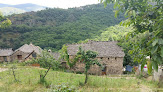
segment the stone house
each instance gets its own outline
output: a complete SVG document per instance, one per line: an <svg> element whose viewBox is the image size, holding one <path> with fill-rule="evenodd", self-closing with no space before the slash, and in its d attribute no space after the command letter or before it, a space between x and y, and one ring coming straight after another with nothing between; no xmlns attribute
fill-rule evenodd
<svg viewBox="0 0 163 92"><path fill-rule="evenodd" d="M125 55L123 51L122 52L122 48L117 45L117 42L111 41L89 41L88 43L76 44L71 44L67 45L68 47L67 46L68 54L70 59L73 59L78 51L80 45L85 51L90 50L94 51L98 53L97 59L104 67L103 71L107 74L105 75L114 74L122 74L123 68L123 59ZM91 74L100 75L102 75L102 71L101 67L97 66L98 65L93 65L88 72ZM84 69L85 65L83 63L79 62L77 62L73 70L77 72L77 71L84 72Z"/></svg>
<svg viewBox="0 0 163 92"><path fill-rule="evenodd" d="M36 46L31 43L32 44L27 45L29 44L25 44L13 52L12 57L11 55L13 61L14 60L18 60L19 62L32 59L32 58L36 58L37 56L41 54L41 50L43 50L38 46Z"/></svg>
<svg viewBox="0 0 163 92"><path fill-rule="evenodd" d="M8 62L12 61L11 56L13 53L13 52L12 48L8 48L10 49L0 49L0 62L5 62L3 61Z"/></svg>

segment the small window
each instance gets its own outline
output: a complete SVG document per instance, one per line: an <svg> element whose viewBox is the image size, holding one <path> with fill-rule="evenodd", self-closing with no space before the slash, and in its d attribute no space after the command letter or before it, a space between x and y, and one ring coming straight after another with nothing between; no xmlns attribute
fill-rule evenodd
<svg viewBox="0 0 163 92"><path fill-rule="evenodd" d="M7 57L5 55L3 58L5 62L7 61Z"/></svg>
<svg viewBox="0 0 163 92"><path fill-rule="evenodd" d="M22 55L17 55L18 60L22 60Z"/></svg>
<svg viewBox="0 0 163 92"><path fill-rule="evenodd" d="M36 58L36 53L32 53L32 57Z"/></svg>
<svg viewBox="0 0 163 92"><path fill-rule="evenodd" d="M103 57L102 57L99 59L103 59Z"/></svg>
<svg viewBox="0 0 163 92"><path fill-rule="evenodd" d="M109 61L109 58L108 59Z"/></svg>
<svg viewBox="0 0 163 92"><path fill-rule="evenodd" d="M115 59L116 60L117 60L116 56Z"/></svg>

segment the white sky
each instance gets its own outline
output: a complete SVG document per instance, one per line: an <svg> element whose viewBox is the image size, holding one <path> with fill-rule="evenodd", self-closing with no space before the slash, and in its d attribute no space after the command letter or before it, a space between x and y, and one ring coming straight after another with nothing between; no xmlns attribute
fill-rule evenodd
<svg viewBox="0 0 163 92"><path fill-rule="evenodd" d="M43 6L51 7L51 8L55 7L60 8L65 8L76 7L92 4L96 4L100 1L96 0L0 0L0 3L13 5L27 3L31 3Z"/></svg>

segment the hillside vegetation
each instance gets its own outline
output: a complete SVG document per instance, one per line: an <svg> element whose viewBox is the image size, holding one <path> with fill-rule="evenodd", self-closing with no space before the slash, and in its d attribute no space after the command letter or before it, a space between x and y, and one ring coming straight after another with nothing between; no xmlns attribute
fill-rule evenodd
<svg viewBox="0 0 163 92"><path fill-rule="evenodd" d="M133 31L133 28L131 27L126 27L118 25L114 25L116 26L111 26L101 31L103 32L98 36L97 36L93 39L91 40L102 41L117 41L122 39L126 37L124 36L128 35L126 34Z"/></svg>
<svg viewBox="0 0 163 92"><path fill-rule="evenodd" d="M55 9L48 9L36 12L30 12L22 14L8 16L10 20L11 20L13 24L8 28L4 29L0 29L0 47L3 48L7 48L12 47L15 49L17 48L23 44L32 42L33 44L38 45L42 48L50 48L54 50L55 51L60 49L63 44L69 43L73 43L77 42L81 40L90 39L95 37L98 35L100 35L103 30L104 29L110 26L113 26L117 24L121 21L124 20L123 14L120 14L119 18L115 18L114 15L114 11L112 3L105 8L104 8L103 4L98 4L96 5L90 5L82 7L77 8L63 9L53 8Z"/></svg>

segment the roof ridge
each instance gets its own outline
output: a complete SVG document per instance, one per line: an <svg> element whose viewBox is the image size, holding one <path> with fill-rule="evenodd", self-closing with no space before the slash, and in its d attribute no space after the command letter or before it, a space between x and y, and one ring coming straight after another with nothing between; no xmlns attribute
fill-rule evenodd
<svg viewBox="0 0 163 92"><path fill-rule="evenodd" d="M12 50L12 48L7 48L5 49L0 49L1 50Z"/></svg>
<svg viewBox="0 0 163 92"><path fill-rule="evenodd" d="M90 44L88 43L73 43L71 44L65 44L68 45L75 45L86 44Z"/></svg>
<svg viewBox="0 0 163 92"><path fill-rule="evenodd" d="M73 43L72 44L70 43L65 45L75 45L86 44L90 44L92 42L119 42L117 41L97 41L91 40L86 43Z"/></svg>
<svg viewBox="0 0 163 92"><path fill-rule="evenodd" d="M119 42L117 41L98 41L90 40L90 42ZM88 42L89 42L89 41L88 40Z"/></svg>
<svg viewBox="0 0 163 92"><path fill-rule="evenodd" d="M27 44L25 44L23 45L16 50L19 50L25 46L25 45L29 45Z"/></svg>

